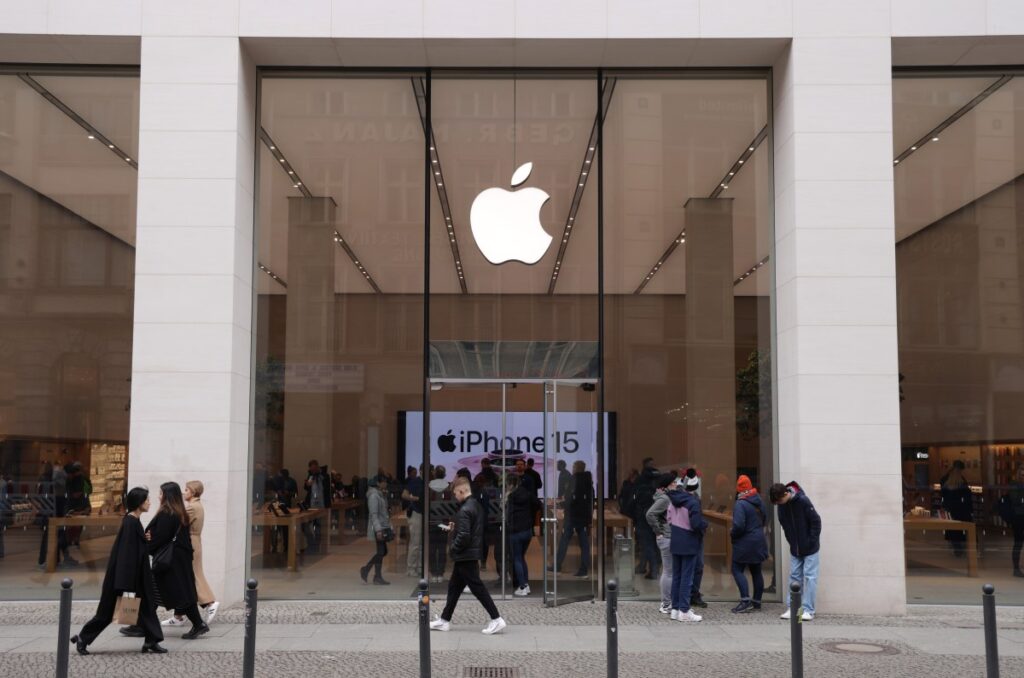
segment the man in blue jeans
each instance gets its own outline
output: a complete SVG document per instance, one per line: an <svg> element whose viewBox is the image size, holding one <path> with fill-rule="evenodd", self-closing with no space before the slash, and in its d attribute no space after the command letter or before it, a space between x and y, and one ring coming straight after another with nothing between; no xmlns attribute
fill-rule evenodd
<svg viewBox="0 0 1024 678"><path fill-rule="evenodd" d="M821 520L812 503L797 483L793 481L786 485L774 484L770 490L770 501L777 506L779 520L790 548L790 583L801 583L803 590L803 604L802 621L813 621L815 613L815 603L819 564ZM790 619L790 590L787 586L786 597L786 611L781 615L781 619Z"/></svg>

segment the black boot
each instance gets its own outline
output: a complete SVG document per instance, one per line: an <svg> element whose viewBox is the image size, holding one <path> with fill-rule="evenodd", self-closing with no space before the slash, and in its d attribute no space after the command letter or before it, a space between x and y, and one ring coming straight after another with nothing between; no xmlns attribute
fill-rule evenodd
<svg viewBox="0 0 1024 678"><path fill-rule="evenodd" d="M195 639L202 635L206 634L209 630L209 626L204 623L199 626L195 626L188 632L182 635L182 639L190 640Z"/></svg>
<svg viewBox="0 0 1024 678"><path fill-rule="evenodd" d="M363 582L364 583L368 583L368 574L370 569L369 566L365 566L360 569L360 576Z"/></svg>
<svg viewBox="0 0 1024 678"><path fill-rule="evenodd" d="M709 604L707 604L699 593L691 598L691 607L707 608Z"/></svg>
<svg viewBox="0 0 1024 678"><path fill-rule="evenodd" d="M132 625L130 626L121 627L119 631L122 635L130 637L145 637L145 632L141 628L136 625Z"/></svg>
<svg viewBox="0 0 1024 678"><path fill-rule="evenodd" d="M140 652L145 653L164 654L169 651L165 648L160 646L158 642L154 642L150 643L144 643Z"/></svg>
<svg viewBox="0 0 1024 678"><path fill-rule="evenodd" d="M376 575L373 580L373 584L378 585L390 585L390 582L383 579L381 575Z"/></svg>
<svg viewBox="0 0 1024 678"><path fill-rule="evenodd" d="M70 638L70 642L75 645L76 651L81 655L85 656L91 654L88 650L85 642L81 640L78 635L75 635Z"/></svg>

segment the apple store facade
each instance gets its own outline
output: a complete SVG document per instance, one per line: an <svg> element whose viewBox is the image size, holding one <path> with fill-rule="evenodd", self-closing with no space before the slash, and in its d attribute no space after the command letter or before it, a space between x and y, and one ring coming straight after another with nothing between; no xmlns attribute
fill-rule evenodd
<svg viewBox="0 0 1024 678"><path fill-rule="evenodd" d="M455 510L448 485L467 474L488 513L482 575L497 597L548 607L602 599L602 582L617 577L625 597L656 602L661 557L645 516L655 473L696 469L707 529L701 590L708 600L734 600L730 530L739 474L765 493L774 482L799 481L823 516L819 611L900 615L909 603L975 603L982 578L1001 587L1001 603L1024 604L1018 581L1024 515L1013 514L1014 497L1024 499L1024 161L1024 15L999 13L1000 0L970 0L977 11L944 23L909 0L829 5L828 13L792 1L606 3L586 22L575 3L526 3L269 3L252 0L174 5L127 0L87 13L76 7L10 11L0 29L0 600L44 598L71 571L79 598L97 596L127 487L199 480L205 485L204 567L221 600L239 600L246 576L270 599L409 600L421 575L439 595L451 567L443 524ZM788 548L769 508L765 600L779 600L788 575ZM373 539L367 499L382 493L395 537L382 550ZM518 483L537 493L531 515L515 514L509 497Z"/></svg>

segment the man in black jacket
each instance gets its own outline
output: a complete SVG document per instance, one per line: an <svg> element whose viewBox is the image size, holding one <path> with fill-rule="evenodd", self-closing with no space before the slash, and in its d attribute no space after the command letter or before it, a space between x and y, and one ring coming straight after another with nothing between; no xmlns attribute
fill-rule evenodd
<svg viewBox="0 0 1024 678"><path fill-rule="evenodd" d="M786 485L774 484L770 490L770 500L777 508L779 522L783 529L786 539L790 546L790 583L800 583L803 588L803 611L801 617L802 621L814 620L816 591L819 566L820 534L822 525L821 520L812 503L799 485L794 481ZM787 586L786 595L786 610L780 618L790 619L790 594Z"/></svg>
<svg viewBox="0 0 1024 678"><path fill-rule="evenodd" d="M486 587L480 579L479 562L483 552L484 526L485 517L479 502L473 496L469 480L459 476L453 483L452 490L459 507L454 522L448 523L448 530L454 533L450 549L450 555L454 565L449 583L447 601L442 614L430 623L431 630L448 631L455 608L463 591L467 586L485 608L492 620L483 630L483 634L490 635L500 632L507 626L495 605Z"/></svg>

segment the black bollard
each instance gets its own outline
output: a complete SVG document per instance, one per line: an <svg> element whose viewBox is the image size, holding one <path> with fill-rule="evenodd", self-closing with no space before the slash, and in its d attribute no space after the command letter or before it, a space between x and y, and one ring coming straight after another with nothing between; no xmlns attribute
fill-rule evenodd
<svg viewBox="0 0 1024 678"><path fill-rule="evenodd" d="M606 610L607 644L607 678L618 678L618 621L617 616L618 584L617 579L612 578L607 583Z"/></svg>
<svg viewBox="0 0 1024 678"><path fill-rule="evenodd" d="M803 653L801 617L802 613L802 589L800 584L795 582L790 585L791 595L790 614L791 636L792 674L793 678L803 678Z"/></svg>
<svg viewBox="0 0 1024 678"><path fill-rule="evenodd" d="M999 663L997 638L996 615L994 593L994 586L986 583L983 587L983 611L987 678L999 678Z"/></svg>
<svg viewBox="0 0 1024 678"><path fill-rule="evenodd" d="M418 586L418 617L419 639L420 669L420 678L430 678L431 673L429 616L430 610L429 586L426 579L420 579Z"/></svg>
<svg viewBox="0 0 1024 678"><path fill-rule="evenodd" d="M69 578L64 578L61 583L58 630L58 645L57 649L56 678L68 678L71 614L72 593L73 580Z"/></svg>
<svg viewBox="0 0 1024 678"><path fill-rule="evenodd" d="M243 663L243 678L254 678L254 667L257 617L258 585L257 579L251 578L246 582L245 601L244 632Z"/></svg>

